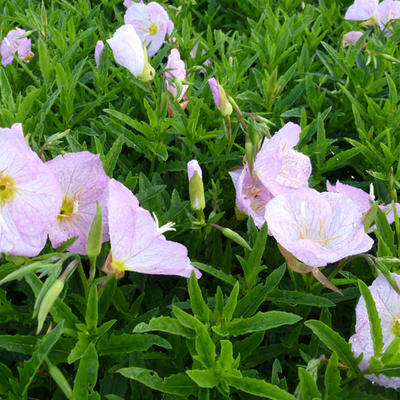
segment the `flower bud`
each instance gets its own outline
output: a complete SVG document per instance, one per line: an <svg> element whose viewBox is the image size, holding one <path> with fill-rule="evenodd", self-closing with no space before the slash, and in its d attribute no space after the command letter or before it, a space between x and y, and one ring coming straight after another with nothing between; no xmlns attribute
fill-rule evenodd
<svg viewBox="0 0 400 400"><path fill-rule="evenodd" d="M155 71L154 69L149 62L148 54L146 45L143 43L144 60L144 64L143 71L140 75L137 76L138 79L144 82L149 81L153 79L155 75Z"/></svg>
<svg viewBox="0 0 400 400"><path fill-rule="evenodd" d="M221 231L224 236L243 247L244 248L250 251L252 251L252 249L245 239L237 233L236 232L232 230L213 223L209 224Z"/></svg>
<svg viewBox="0 0 400 400"><path fill-rule="evenodd" d="M43 325L48 313L62 291L64 287L64 281L61 279L57 279L49 289L42 301L39 309L38 318L38 327L36 333L38 335L42 329Z"/></svg>
<svg viewBox="0 0 400 400"><path fill-rule="evenodd" d="M218 82L215 78L210 78L208 81L213 97L217 107L220 111L221 113L224 117L229 116L232 112L232 106L228 99L226 94L223 88Z"/></svg>
<svg viewBox="0 0 400 400"><path fill-rule="evenodd" d="M189 188L189 195L192 209L197 211L202 210L205 208L204 188L202 178L202 172L197 160L191 160L187 165L188 170Z"/></svg>
<svg viewBox="0 0 400 400"><path fill-rule="evenodd" d="M86 247L86 251L89 258L93 258L97 257L100 253L101 249L103 234L103 228L102 213L101 208L99 202L97 202L97 208L90 227L89 230L87 242Z"/></svg>

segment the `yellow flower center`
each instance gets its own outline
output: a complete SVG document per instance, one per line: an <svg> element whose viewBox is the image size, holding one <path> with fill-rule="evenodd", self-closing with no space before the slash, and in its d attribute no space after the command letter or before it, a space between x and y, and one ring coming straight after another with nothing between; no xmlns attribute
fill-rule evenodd
<svg viewBox="0 0 400 400"><path fill-rule="evenodd" d="M392 320L394 321L392 322L390 331L396 336L400 336L400 314Z"/></svg>
<svg viewBox="0 0 400 400"><path fill-rule="evenodd" d="M70 218L73 216L74 208L74 201L65 195L63 199L62 205L59 214L57 218L61 222L66 219Z"/></svg>
<svg viewBox="0 0 400 400"><path fill-rule="evenodd" d="M17 189L15 187L13 179L9 176L3 175L0 172L0 205L2 205L7 202L11 201L14 197Z"/></svg>
<svg viewBox="0 0 400 400"><path fill-rule="evenodd" d="M121 272L125 271L125 263L121 261L117 261L113 260L112 263L112 265L116 271Z"/></svg>
<svg viewBox="0 0 400 400"><path fill-rule="evenodd" d="M158 27L157 24L153 23L149 26L148 31L148 32L150 36L154 36L156 35L158 31Z"/></svg>

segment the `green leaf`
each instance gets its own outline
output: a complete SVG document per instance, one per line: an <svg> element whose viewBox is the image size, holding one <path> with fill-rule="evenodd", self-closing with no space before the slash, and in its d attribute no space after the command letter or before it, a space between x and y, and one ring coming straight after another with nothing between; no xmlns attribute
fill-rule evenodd
<svg viewBox="0 0 400 400"><path fill-rule="evenodd" d="M168 333L180 336L191 339L195 337L195 331L180 324L178 320L165 316L158 317L152 318L148 324L142 323L136 325L133 332L136 333L142 333L154 331L159 331Z"/></svg>
<svg viewBox="0 0 400 400"><path fill-rule="evenodd" d="M272 329L284 325L291 325L301 320L300 316L291 313L276 311L271 311L267 312L259 312L251 318L238 318L219 326L212 328L215 332L222 336L235 336Z"/></svg>
<svg viewBox="0 0 400 400"><path fill-rule="evenodd" d="M197 369L193 370L187 370L186 372L188 375L199 387L204 388L211 388L215 387L219 384L220 378L216 372L216 371L212 369L200 370Z"/></svg>
<svg viewBox="0 0 400 400"><path fill-rule="evenodd" d="M41 339L39 341L37 345L36 349L33 353L31 358L26 362L24 364L23 368L19 368L20 382L20 393L24 396L33 380L39 368L42 364L50 351L60 338L63 332L64 324L62 320L53 330Z"/></svg>
<svg viewBox="0 0 400 400"><path fill-rule="evenodd" d="M11 352L15 352L25 354L32 354L35 348L36 344L38 340L38 337L31 336L11 335L0 335L0 347Z"/></svg>
<svg viewBox="0 0 400 400"><path fill-rule="evenodd" d="M222 281L231 285L234 286L236 282L235 278L233 276L225 274L224 272L212 266L208 265L198 262L192 262L193 265L197 268L203 272L207 273Z"/></svg>
<svg viewBox="0 0 400 400"><path fill-rule="evenodd" d="M91 337L85 332L86 333L79 332L78 335L78 340L68 356L67 361L70 364L80 359L85 353L91 341Z"/></svg>
<svg viewBox="0 0 400 400"><path fill-rule="evenodd" d="M49 371L49 373L52 378L60 388L68 399L72 399L72 390L68 382L63 374L59 368L51 363L47 358L46 361Z"/></svg>
<svg viewBox="0 0 400 400"><path fill-rule="evenodd" d="M76 400L85 400L89 398L89 393L92 393L95 385L96 385L99 365L97 352L94 344L90 343L89 347L80 361L77 373L74 381L73 392L73 398Z"/></svg>
<svg viewBox="0 0 400 400"><path fill-rule="evenodd" d="M315 320L309 320L305 322L306 326L312 330L315 335L330 349L334 352L336 352L338 356L352 371L357 372L359 371L358 364L357 360L355 358L351 349L351 345L347 342L337 333L325 324L319 321Z"/></svg>
<svg viewBox="0 0 400 400"><path fill-rule="evenodd" d="M105 157L104 164L104 169L107 175L111 177L113 176L113 173L115 168L124 143L125 143L125 139L123 135L119 135L113 144L111 148Z"/></svg>
<svg viewBox="0 0 400 400"><path fill-rule="evenodd" d="M50 61L46 45L43 41L44 40L39 39L38 45L39 53L39 64L41 73L44 81L46 85L48 84L50 79L50 75L52 71L52 65L53 65Z"/></svg>
<svg viewBox="0 0 400 400"><path fill-rule="evenodd" d="M296 400L296 398L279 387L258 379L238 376L230 374L226 374L225 378L228 384L236 389L240 390L246 393L256 396L273 400Z"/></svg>
<svg viewBox="0 0 400 400"><path fill-rule="evenodd" d="M85 317L85 321L89 332L95 332L96 328L97 328L98 318L98 294L96 285L92 284L89 292Z"/></svg>
<svg viewBox="0 0 400 400"><path fill-rule="evenodd" d="M188 288L190 299L191 306L193 313L198 319L204 323L208 323L210 314L210 310L204 300L194 271L192 271L191 276L188 282Z"/></svg>
<svg viewBox="0 0 400 400"><path fill-rule="evenodd" d="M179 374L171 375L163 379L159 377L157 373L151 370L135 367L128 368L124 368L116 371L128 379L132 379L141 383L154 390L178 396L186 397L197 394L197 387L189 377L184 374Z"/></svg>
<svg viewBox="0 0 400 400"><path fill-rule="evenodd" d="M99 342L97 346L99 354L102 356L112 354L125 354L137 351L147 351L151 346L156 345L163 348L168 349L172 348L171 344L166 340L160 336L149 334L124 334L126 333L117 335L113 334L108 338L103 337Z"/></svg>
<svg viewBox="0 0 400 400"><path fill-rule="evenodd" d="M394 246L394 232L391 228L387 220L385 213L378 207L376 215L376 222L377 230L381 236L386 245L390 248L391 254L378 254L378 256L396 256L397 252Z"/></svg>
<svg viewBox="0 0 400 400"><path fill-rule="evenodd" d="M225 321L231 321L232 318L237 305L237 298L239 293L240 285L239 287L239 282L237 282L232 290L230 295L223 309L222 316L222 320Z"/></svg>
<svg viewBox="0 0 400 400"><path fill-rule="evenodd" d="M302 305L308 305L316 307L331 307L336 305L332 301L324 297L312 294L313 293L306 293L294 291L282 290L275 290L266 296L266 299L272 302L290 304L294 306L301 304Z"/></svg>
<svg viewBox="0 0 400 400"><path fill-rule="evenodd" d="M299 375L301 387L302 399L304 400L308 400L319 399L321 398L321 394L318 389L317 385L311 374L306 370L303 368L299 368Z"/></svg>
<svg viewBox="0 0 400 400"><path fill-rule="evenodd" d="M325 400L334 400L338 399L339 394L341 391L340 385L341 379L340 372L338 366L338 358L337 353L333 352L330 358L326 369L324 378L325 388Z"/></svg>
<svg viewBox="0 0 400 400"><path fill-rule="evenodd" d="M276 288L284 275L286 268L286 264L282 264L281 266L270 273L266 280L265 285L258 285L250 290L248 292L238 303L236 310L234 315L240 317L249 317L255 313L258 309L260 305L264 302L267 296L272 290Z"/></svg>
<svg viewBox="0 0 400 400"><path fill-rule="evenodd" d="M395 337L389 345L383 354L381 358L381 362L386 366L388 366L394 364L400 364L400 337Z"/></svg>
<svg viewBox="0 0 400 400"><path fill-rule="evenodd" d="M381 325L381 321L379 315L377 311L375 302L369 289L363 281L358 280L358 284L361 294L365 301L366 306L370 325L372 341L373 341L374 355L376 357L380 357L382 350L384 345Z"/></svg>

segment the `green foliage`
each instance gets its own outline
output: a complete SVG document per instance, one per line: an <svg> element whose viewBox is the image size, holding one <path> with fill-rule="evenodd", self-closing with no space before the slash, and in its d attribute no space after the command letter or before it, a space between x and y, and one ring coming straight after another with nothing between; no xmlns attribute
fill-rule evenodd
<svg viewBox="0 0 400 400"><path fill-rule="evenodd" d="M49 294L73 257L66 251L73 239L54 251L49 246L36 258L2 256L0 272L0 399L16 400L31 398L110 399L193 399L206 400L267 398L280 400L307 399L397 399L397 392L373 385L362 375L400 376L399 338L384 349L379 313L367 287L379 271L385 276L395 290L399 290L392 273L400 271L400 223L396 212L394 225L389 224L386 213L376 206L369 221L377 244L368 256L349 258L322 271L344 294L332 293L309 275L290 270L265 225L259 231L251 219L243 220L235 212L235 191L228 173L243 164L243 155L252 158L261 140L269 137L290 120L302 127L298 150L311 157L313 168L310 186L323 192L327 180L347 182L367 191L372 182L378 204L396 203L400 180L399 48L400 32L398 23L394 24L391 38L375 27L361 28L365 33L355 46L341 47L342 34L359 26L342 18L351 1L306 1L303 8L301 0L246 0L233 3L227 0L177 0L162 2L174 22L174 41L168 41L150 61L157 72L150 89L115 62L110 48L106 44L97 70L93 57L96 40L106 41L122 23L125 10L121 0L28 1L8 0L0 3L0 40L17 25L25 30L32 42L33 59L27 64L15 57L13 64L0 68L0 127L22 122L29 145L46 161L60 154L87 150L100 155L106 173L132 190L142 206L155 213L161 225L174 220L176 232L166 232L166 238L186 245L192 264L204 274L198 281L193 274L186 284L183 278L140 275L129 271L119 281L100 272L110 250L109 244L100 245L98 228L90 258L73 256L76 266L55 296ZM355 306L361 292L366 302L374 347L369 370L361 372L348 340L354 332ZM178 47L187 68L188 104L184 111L166 90L164 72L170 48ZM190 210L186 163L195 157L202 167L206 207L202 214ZM220 81L234 109L230 119L232 142L228 141L228 124L215 106L206 80L214 76ZM189 56L195 42L200 42L195 57ZM36 322L38 318L41 336L34 336Z"/></svg>

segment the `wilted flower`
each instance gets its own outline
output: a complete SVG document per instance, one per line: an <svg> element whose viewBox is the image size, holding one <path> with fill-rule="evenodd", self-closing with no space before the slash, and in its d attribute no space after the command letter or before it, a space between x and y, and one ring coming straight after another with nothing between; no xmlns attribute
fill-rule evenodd
<svg viewBox="0 0 400 400"><path fill-rule="evenodd" d="M226 94L223 88L218 82L215 78L210 78L208 81L214 100L217 107L220 111L223 116L229 116L232 112L232 106L227 98Z"/></svg>
<svg viewBox="0 0 400 400"><path fill-rule="evenodd" d="M365 233L360 210L354 202L346 196L336 193L320 193L313 189L306 188L294 191L275 197L268 202L265 209L265 217L270 232L281 246L291 253L301 262L312 267L321 267L340 260L345 257L362 253L367 251L373 246L373 240Z"/></svg>
<svg viewBox="0 0 400 400"><path fill-rule="evenodd" d="M56 175L61 185L63 193L63 202L57 218L49 229L49 236L53 247L58 247L65 241L77 235L77 239L69 248L70 251L80 254L86 254L86 245L88 232L97 208L97 200L100 204L103 215L103 242L108 240L107 217L107 190L109 179L105 173L101 162L99 156L85 151L84 152L68 153L63 156L58 156L47 163L50 168Z"/></svg>
<svg viewBox="0 0 400 400"><path fill-rule="evenodd" d="M109 204L108 215L112 257L109 268L104 269L108 273L120 273L124 271L132 271L149 274L170 275L177 275L190 278L191 271L195 271L197 278L201 276L200 272L192 266L188 257L186 247L179 243L166 240L163 233L172 229L173 224L169 223L159 228L157 219L153 219L148 211L139 206L137 198L121 183L112 179L109 184Z"/></svg>
<svg viewBox="0 0 400 400"><path fill-rule="evenodd" d="M125 24L131 24L135 29L141 41L146 44L146 46L150 45L148 51L150 57L152 57L162 46L164 42L166 34L171 34L174 26L167 13L162 6L155 2L150 2L150 4L136 3L131 4L126 11L124 17Z"/></svg>
<svg viewBox="0 0 400 400"><path fill-rule="evenodd" d="M99 68L100 57L102 52L104 48L104 44L103 41L99 40L100 41L97 41L95 49L94 56L96 64L96 67Z"/></svg>
<svg viewBox="0 0 400 400"><path fill-rule="evenodd" d="M39 158L30 148L23 135L21 124L14 124L11 129L5 128L0 128L0 252L11 255L32 257L38 255L46 243L47 237L47 230L57 217L62 201L62 194L60 186L50 168L44 163Z"/></svg>
<svg viewBox="0 0 400 400"><path fill-rule="evenodd" d="M382 347L384 352L392 340L400 335L400 297L392 287L383 275L379 275L369 288L372 296L375 302L381 323L384 347ZM371 331L365 301L361 296L356 308L356 320L355 333L349 340L356 357L363 353L363 358L359 366L361 370L365 370L369 368L369 358L374 355L373 340L372 342ZM396 389L400 387L400 378L392 378L381 375L365 375L365 377L373 382L386 387ZM391 274L399 286L400 284L400 275Z"/></svg>
<svg viewBox="0 0 400 400"><path fill-rule="evenodd" d="M379 25L382 30L389 22L394 19L400 18L400 2L391 0L385 0L379 4L379 0L355 0L353 4L348 9L345 15L345 19L356 21L366 21L363 25Z"/></svg>
<svg viewBox="0 0 400 400"><path fill-rule="evenodd" d="M167 62L165 75L166 81L167 89L175 98L177 95L177 88L175 82L172 80L176 79L183 82L186 78L186 71L184 62L181 60L179 51L176 49L172 49L168 57L168 62ZM183 109L187 106L188 101L181 102L182 99L187 98L186 93L189 85L181 85L181 91L177 100L180 104Z"/></svg>
<svg viewBox="0 0 400 400"><path fill-rule="evenodd" d="M203 210L205 207L204 188L202 178L202 171L199 165L197 160L192 160L187 163L189 186L189 192L191 204L192 209L197 210Z"/></svg>
<svg viewBox="0 0 400 400"><path fill-rule="evenodd" d="M337 181L335 186L331 185L329 181L327 181L327 191L329 192L340 193L350 198L353 202L357 204L361 213L365 213L371 208L374 198L368 193L359 188L354 187ZM381 210L385 212L389 224L393 223L395 219L392 204L378 206ZM400 203L395 203L398 215L400 215Z"/></svg>
<svg viewBox="0 0 400 400"><path fill-rule="evenodd" d="M363 33L360 31L351 31L343 35L342 41L342 45L343 47L347 47L351 45L355 45L360 38L362 37ZM365 41L364 44L362 46L364 49L366 45Z"/></svg>
<svg viewBox="0 0 400 400"><path fill-rule="evenodd" d="M259 229L265 224L265 207L268 202L273 196L263 184L260 181L256 176L253 177L250 173L247 162L242 168L239 168L229 172L236 190L236 204L238 209L253 218L254 222Z"/></svg>
<svg viewBox="0 0 400 400"><path fill-rule="evenodd" d="M128 24L129 25L124 25L117 29L112 38L107 40L107 41L113 52L115 58L118 63L129 70L134 76L143 81L151 80L154 76L155 72L151 65L148 63L147 50L142 44L133 26Z"/></svg>
<svg viewBox="0 0 400 400"><path fill-rule="evenodd" d="M0 46L1 58L2 65L5 66L12 63L13 59L13 54L18 53L18 57L23 61L28 63L34 55L31 51L31 40L26 37L20 38L27 32L19 27L8 32L7 36L3 39Z"/></svg>
<svg viewBox="0 0 400 400"><path fill-rule="evenodd" d="M310 158L292 148L298 143L301 129L299 125L289 122L270 139L265 139L261 150L257 153L254 165L255 174L266 188L275 196L292 191L299 188L308 187L308 179L312 170Z"/></svg>

